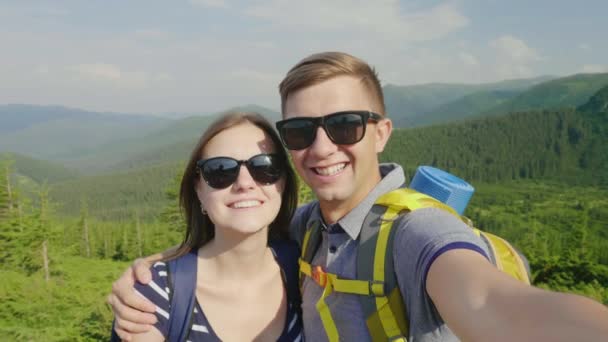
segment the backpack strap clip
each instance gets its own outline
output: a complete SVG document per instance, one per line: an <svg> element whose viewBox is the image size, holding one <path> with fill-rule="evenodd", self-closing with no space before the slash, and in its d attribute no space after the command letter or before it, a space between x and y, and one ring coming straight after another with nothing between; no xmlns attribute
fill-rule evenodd
<svg viewBox="0 0 608 342"><path fill-rule="evenodd" d="M381 297L387 296L386 295L386 284L384 281L372 280L373 281L369 281L369 292L370 296Z"/></svg>
<svg viewBox="0 0 608 342"><path fill-rule="evenodd" d="M323 270L321 266L317 265L312 268L311 277L320 287L325 288L327 284L328 278L327 273Z"/></svg>

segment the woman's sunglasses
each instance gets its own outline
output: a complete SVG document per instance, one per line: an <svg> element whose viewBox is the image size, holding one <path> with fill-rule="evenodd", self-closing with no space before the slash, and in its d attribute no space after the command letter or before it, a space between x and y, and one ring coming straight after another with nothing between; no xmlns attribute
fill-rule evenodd
<svg viewBox="0 0 608 342"><path fill-rule="evenodd" d="M207 184L212 187L218 189L223 189L228 187L235 182L239 174L241 168L240 166L244 164L252 177L257 182L266 185L276 183L281 177L284 170L284 163L278 154L258 154L246 160L238 160L228 157L216 157L208 159L199 160L196 164L198 170Z"/></svg>
<svg viewBox="0 0 608 342"><path fill-rule="evenodd" d="M381 115L367 111L343 111L319 117L299 117L278 121L276 125L284 145L288 150L300 150L309 147L315 140L318 126L322 127L331 141L336 144L344 145L357 143L364 137L368 121L377 122L383 118Z"/></svg>

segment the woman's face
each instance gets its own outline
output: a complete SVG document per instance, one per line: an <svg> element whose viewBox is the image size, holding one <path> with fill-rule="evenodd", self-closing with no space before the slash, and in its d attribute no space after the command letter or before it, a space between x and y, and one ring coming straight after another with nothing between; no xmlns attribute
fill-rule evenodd
<svg viewBox="0 0 608 342"><path fill-rule="evenodd" d="M246 166L242 164L235 182L223 189L217 189L208 185L202 177L198 179L196 186L197 195L210 219L216 225L215 234L252 234L266 229L278 214L281 204L281 197L285 181L283 176L276 183L265 185L255 181ZM250 123L246 122L222 131L210 140L203 150L201 159L207 159L217 157L229 157L239 160L247 160L254 156L261 154L274 153L276 148L271 139L262 129Z"/></svg>

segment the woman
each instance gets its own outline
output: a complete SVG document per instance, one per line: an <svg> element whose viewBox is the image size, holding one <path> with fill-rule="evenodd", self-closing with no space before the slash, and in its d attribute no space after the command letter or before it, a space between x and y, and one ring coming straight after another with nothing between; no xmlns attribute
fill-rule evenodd
<svg viewBox="0 0 608 342"><path fill-rule="evenodd" d="M297 202L297 190L295 177L279 139L272 127L261 115L253 113L230 113L221 117L206 130L193 151L181 182L180 205L185 214L187 229L184 242L169 259L183 256L192 251L197 252L196 300L191 329L188 336L188 341L277 341L291 341L301 339L300 301L297 295L288 295L284 272L294 272L294 269L281 269L276 259L281 251L298 248L287 241L287 229ZM160 262L152 266L153 280L147 285L136 284L136 290L157 305L155 330L133 336L135 341L161 341L167 338L171 295L166 263Z"/></svg>

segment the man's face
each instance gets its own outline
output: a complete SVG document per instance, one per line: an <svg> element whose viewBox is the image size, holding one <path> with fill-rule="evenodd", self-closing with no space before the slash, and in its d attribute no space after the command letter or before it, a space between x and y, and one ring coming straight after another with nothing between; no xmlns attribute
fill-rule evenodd
<svg viewBox="0 0 608 342"><path fill-rule="evenodd" d="M362 140L357 143L349 145L337 145L330 140L322 127L317 128L315 140L310 146L301 150L289 150L296 169L304 181L312 188L322 205L344 208L350 210L358 204L380 180L377 153L382 151L390 134L391 126L390 121L385 119L375 123L367 123L366 133ZM342 111L354 110L373 111L377 108L373 103L364 86L358 79L350 76L340 76L289 94L285 103L284 119L299 117L318 117Z"/></svg>

